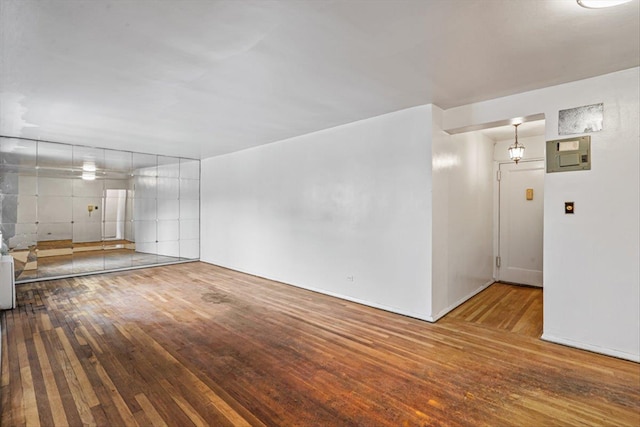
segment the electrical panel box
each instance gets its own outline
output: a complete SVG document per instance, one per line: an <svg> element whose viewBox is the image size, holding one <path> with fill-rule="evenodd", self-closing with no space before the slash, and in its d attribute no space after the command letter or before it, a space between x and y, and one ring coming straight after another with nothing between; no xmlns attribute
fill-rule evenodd
<svg viewBox="0 0 640 427"><path fill-rule="evenodd" d="M591 161L590 136L581 136L583 137L570 138L558 140L546 141L546 147L547 173L568 171L591 170Z"/></svg>

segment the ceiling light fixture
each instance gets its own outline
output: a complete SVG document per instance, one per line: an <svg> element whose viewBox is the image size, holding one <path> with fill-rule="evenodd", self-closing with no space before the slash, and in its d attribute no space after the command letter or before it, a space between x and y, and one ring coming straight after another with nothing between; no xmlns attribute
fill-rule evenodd
<svg viewBox="0 0 640 427"><path fill-rule="evenodd" d="M619 5L630 2L632 0L576 0L579 5L585 8L595 9L611 7Z"/></svg>
<svg viewBox="0 0 640 427"><path fill-rule="evenodd" d="M81 176L83 180L87 180L91 181L96 179L96 173L97 169L94 161L90 160L88 161L84 161L83 163L82 170L82 174Z"/></svg>
<svg viewBox="0 0 640 427"><path fill-rule="evenodd" d="M511 160L513 160L517 164L522 158L524 154L525 149L524 145L518 143L518 127L521 123L517 124L514 124L515 130L515 143L508 148L509 155Z"/></svg>

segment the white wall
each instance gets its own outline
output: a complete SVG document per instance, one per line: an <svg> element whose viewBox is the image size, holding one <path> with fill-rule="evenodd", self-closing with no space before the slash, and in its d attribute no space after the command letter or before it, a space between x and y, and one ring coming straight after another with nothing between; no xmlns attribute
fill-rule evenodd
<svg viewBox="0 0 640 427"><path fill-rule="evenodd" d="M433 135L433 260L432 311L434 320L440 317L493 282L493 156L494 146L493 141L479 132L466 133L450 136L438 128L443 112L434 106Z"/></svg>
<svg viewBox="0 0 640 427"><path fill-rule="evenodd" d="M420 318L430 318L431 246L431 144L431 106L421 106L271 144L202 161L202 207L201 260L223 266Z"/></svg>
<svg viewBox="0 0 640 427"><path fill-rule="evenodd" d="M640 210L639 141L639 94L640 68L636 68L602 76L451 109L444 112L444 128L450 129L539 113L546 114L546 140L558 139L558 110L604 102L604 130L590 134L592 147L592 170L586 171L546 174L544 205L544 339L634 360L640 362L640 275L638 265L640 256L639 227ZM564 201L575 201L575 216L564 215Z"/></svg>
<svg viewBox="0 0 640 427"><path fill-rule="evenodd" d="M473 200L474 176L484 176L485 170L468 170L488 153L472 153L470 141L460 141L460 146L445 146L448 136L439 131L440 113L438 107L422 106L224 156L207 159L202 163L202 260L429 320L434 318L481 285L485 273L467 277L465 262L483 265L484 241L469 254L474 259L453 264L466 248L454 246L463 233L455 225L465 223L455 204ZM442 111L442 129L451 129L543 113L546 118L546 140L558 138L558 110L603 102L605 107L604 130L592 135L592 170L545 175L544 284L544 339L634 360L640 360L639 197L639 68ZM568 217L563 214L564 201L576 202L576 214ZM431 159L436 167L445 167L434 171L432 236ZM445 168L456 168L459 159L461 170L455 174ZM481 234L481 226L465 231ZM456 191L468 198L451 198Z"/></svg>

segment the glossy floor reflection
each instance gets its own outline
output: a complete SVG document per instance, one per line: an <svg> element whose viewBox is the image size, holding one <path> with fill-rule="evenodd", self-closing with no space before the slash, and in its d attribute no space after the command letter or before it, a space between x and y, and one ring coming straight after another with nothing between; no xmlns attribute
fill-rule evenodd
<svg viewBox="0 0 640 427"><path fill-rule="evenodd" d="M138 252L131 249L111 249L81 252L70 255L38 257L37 268L29 269L22 263L16 261L16 281L18 282L36 279L86 273L97 271L111 270L181 261L187 260L184 258L174 257Z"/></svg>

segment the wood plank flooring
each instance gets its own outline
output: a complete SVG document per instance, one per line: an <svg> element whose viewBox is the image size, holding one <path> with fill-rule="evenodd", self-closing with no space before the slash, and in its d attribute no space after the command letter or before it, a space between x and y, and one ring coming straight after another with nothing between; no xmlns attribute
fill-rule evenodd
<svg viewBox="0 0 640 427"><path fill-rule="evenodd" d="M543 299L542 288L523 286L517 286L500 283L495 283L476 296L447 314L442 322L457 321L464 321L538 338L542 335L543 317Z"/></svg>
<svg viewBox="0 0 640 427"><path fill-rule="evenodd" d="M485 323L492 315L471 316L465 308L435 325L198 262L22 285L18 287L19 308L2 313L1 425L6 426L78 426L83 425L208 426L497 426L640 425L640 365L541 341L527 333L516 333Z"/></svg>

